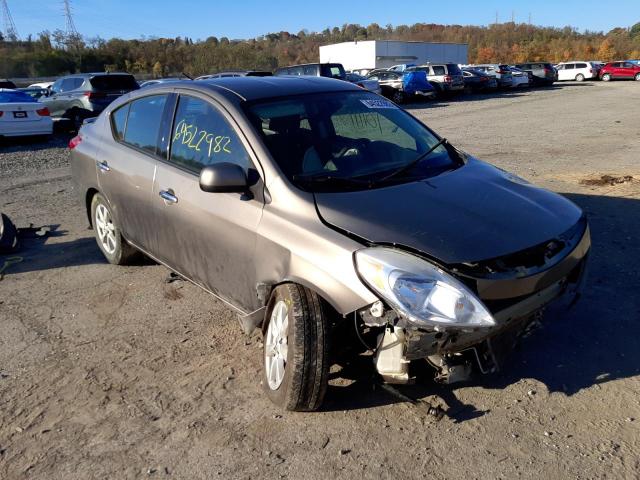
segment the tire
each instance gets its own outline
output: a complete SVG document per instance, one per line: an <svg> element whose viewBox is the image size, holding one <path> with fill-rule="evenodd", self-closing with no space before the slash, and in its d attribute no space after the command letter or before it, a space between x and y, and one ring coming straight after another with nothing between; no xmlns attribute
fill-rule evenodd
<svg viewBox="0 0 640 480"><path fill-rule="evenodd" d="M634 78L636 82L637 81L640 81L640 73L637 73Z"/></svg>
<svg viewBox="0 0 640 480"><path fill-rule="evenodd" d="M73 107L67 112L63 115L70 121L71 127L73 130L78 131L84 121L85 115L81 109L77 107Z"/></svg>
<svg viewBox="0 0 640 480"><path fill-rule="evenodd" d="M585 79L584 75L582 74L578 74L575 78L575 80L579 82L583 82Z"/></svg>
<svg viewBox="0 0 640 480"><path fill-rule="evenodd" d="M607 73L603 75L602 78L603 81L607 82L611 80L611 75Z"/></svg>
<svg viewBox="0 0 640 480"><path fill-rule="evenodd" d="M405 100L405 93L399 90L395 90L392 95L391 98L392 101L397 104L403 104Z"/></svg>
<svg viewBox="0 0 640 480"><path fill-rule="evenodd" d="M92 198L91 205L91 217L98 246L109 263L116 265L126 265L132 262L135 258L139 256L139 251L129 244L122 236L120 230L114 221L112 212L108 203L102 195L98 193Z"/></svg>
<svg viewBox="0 0 640 480"><path fill-rule="evenodd" d="M263 343L263 388L271 401L283 409L291 411L315 411L321 407L327 389L329 369L329 333L328 322L319 296L310 290L297 284L284 284L275 288L267 305Z"/></svg>

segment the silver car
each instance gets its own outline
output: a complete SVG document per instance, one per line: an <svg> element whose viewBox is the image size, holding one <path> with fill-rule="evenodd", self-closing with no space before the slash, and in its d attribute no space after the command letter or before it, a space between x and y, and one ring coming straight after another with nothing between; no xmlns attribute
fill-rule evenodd
<svg viewBox="0 0 640 480"><path fill-rule="evenodd" d="M269 398L285 409L309 411L320 408L327 388L330 364L346 342L373 351L374 366L382 382L407 383L411 380L410 362L423 359L432 364L438 381L454 382L473 369L487 372L498 369L503 345L506 350L551 301L574 292L580 284L590 246L589 226L581 210L562 196L543 190L458 150L396 104L347 82L317 77L242 77L152 86L120 97L70 142L72 172L101 252L112 264L125 264L142 252L220 299L237 312L245 333L260 328L264 336L262 384Z"/></svg>

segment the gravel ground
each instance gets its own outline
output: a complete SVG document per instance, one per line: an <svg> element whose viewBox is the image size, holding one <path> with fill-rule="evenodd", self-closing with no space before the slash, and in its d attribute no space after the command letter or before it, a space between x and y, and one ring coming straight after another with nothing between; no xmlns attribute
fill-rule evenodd
<svg viewBox="0 0 640 480"><path fill-rule="evenodd" d="M243 337L233 313L203 291L185 282L165 284L166 268L149 263L131 267L111 267L101 257L73 191L65 146L69 138L59 134L49 142L13 142L0 145L0 208L19 225L56 225L56 234L45 240L26 240L21 262L8 267L0 286L0 479L259 478L579 478L638 478L640 474L640 356L639 279L640 199L638 155L640 148L640 85L636 82L594 82L410 106L406 107L451 141L471 153L571 198L589 213L593 239L589 280L583 300L571 311L550 308L543 327L526 340L502 373L454 387L437 386L426 373L401 391L414 398L443 405L448 415L440 422L431 421L422 404L412 405L372 386L369 360L357 359L333 376L324 411L312 414L282 413L266 400L260 388L260 337ZM604 175L636 177L622 184L585 186L579 182Z"/></svg>

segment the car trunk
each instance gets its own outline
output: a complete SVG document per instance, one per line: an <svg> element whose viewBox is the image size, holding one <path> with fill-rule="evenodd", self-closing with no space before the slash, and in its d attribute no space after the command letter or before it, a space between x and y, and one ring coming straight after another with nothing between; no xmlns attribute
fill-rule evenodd
<svg viewBox="0 0 640 480"><path fill-rule="evenodd" d="M40 121L43 117L49 115L41 115L36 112L39 110L47 108L40 103L32 102L16 102L14 103L4 103L0 104L0 122L25 122Z"/></svg>

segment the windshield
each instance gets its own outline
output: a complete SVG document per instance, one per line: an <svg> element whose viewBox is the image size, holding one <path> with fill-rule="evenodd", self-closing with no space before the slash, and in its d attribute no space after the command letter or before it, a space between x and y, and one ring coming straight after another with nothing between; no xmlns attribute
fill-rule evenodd
<svg viewBox="0 0 640 480"><path fill-rule="evenodd" d="M0 94L0 103L33 103L37 101L27 94L23 92L19 91L2 91Z"/></svg>
<svg viewBox="0 0 640 480"><path fill-rule="evenodd" d="M389 174L411 163L421 155L426 156L401 175L393 175L393 182L407 181L434 175L456 167L458 161L453 150L442 144L425 154L441 140L437 136L404 111L391 102L371 93L350 91L307 95L257 103L248 107L249 114L273 157L288 178L295 184L307 190L339 186L343 188L362 188L364 179L368 189L377 181L385 181Z"/></svg>

